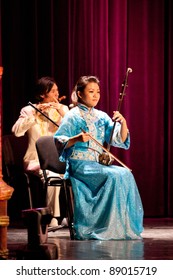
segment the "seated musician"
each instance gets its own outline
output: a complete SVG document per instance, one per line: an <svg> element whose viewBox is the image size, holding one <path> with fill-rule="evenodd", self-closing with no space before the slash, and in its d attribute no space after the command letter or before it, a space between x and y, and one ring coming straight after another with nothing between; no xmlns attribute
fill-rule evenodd
<svg viewBox="0 0 173 280"><path fill-rule="evenodd" d="M53 122L54 122L58 125L60 124L65 114L69 111L68 106L64 105L59 102L59 94L58 87L55 81L52 77L43 77L38 80L36 87L35 97L36 101L34 106L45 114L54 121L52 122L45 117L29 105L22 108L18 119L12 128L12 132L18 137L23 136L26 132L28 136L28 147L25 155L23 160L24 162L24 169L28 172L32 172L37 175L43 180L43 174L40 168L39 162L35 145L36 142L39 137L47 135L54 135L55 131L57 130L57 126ZM59 193L60 189L61 188L49 187L47 191L47 206L52 208L54 217L51 222L50 226L58 226L58 219L60 216Z"/></svg>
<svg viewBox="0 0 173 280"><path fill-rule="evenodd" d="M141 233L143 230L143 208L141 200L135 180L130 170L122 166L114 165L105 165L99 162L99 156L102 152L101 148L94 139L102 144L109 141L114 122L114 119L117 123L113 135L111 145L124 149L128 149L130 145L130 137L126 120L120 112L116 111L113 112L113 120L104 112L93 108L98 104L100 97L100 84L98 78L94 76L82 76L77 82L72 93L72 100L75 106L64 117L59 128L54 136L55 140L64 144L62 145L60 160L67 161L66 178L70 178L74 195L74 221L75 239L82 240L95 239L102 240L141 239Z"/></svg>

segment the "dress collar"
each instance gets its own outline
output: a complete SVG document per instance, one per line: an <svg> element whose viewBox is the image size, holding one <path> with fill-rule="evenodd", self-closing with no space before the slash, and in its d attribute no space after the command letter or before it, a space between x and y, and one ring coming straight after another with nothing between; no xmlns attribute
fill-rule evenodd
<svg viewBox="0 0 173 280"><path fill-rule="evenodd" d="M91 113L93 112L94 108L93 106L89 111L89 109L86 105L79 103L77 105L79 108L80 109L86 112Z"/></svg>

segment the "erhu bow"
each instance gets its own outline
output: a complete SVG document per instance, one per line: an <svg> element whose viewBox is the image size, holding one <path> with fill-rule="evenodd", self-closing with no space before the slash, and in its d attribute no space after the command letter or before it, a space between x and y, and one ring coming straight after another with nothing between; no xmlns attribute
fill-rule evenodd
<svg viewBox="0 0 173 280"><path fill-rule="evenodd" d="M128 167L120 160L111 153L103 146L101 145L99 141L98 141L93 137L90 135L90 138L99 146L104 150L109 158L115 160L121 165L130 171L133 171ZM109 165L111 164L106 164L106 161L105 164L103 160L103 162L98 161L102 164L105 165ZM83 133L86 133L86 131L82 129L81 129Z"/></svg>

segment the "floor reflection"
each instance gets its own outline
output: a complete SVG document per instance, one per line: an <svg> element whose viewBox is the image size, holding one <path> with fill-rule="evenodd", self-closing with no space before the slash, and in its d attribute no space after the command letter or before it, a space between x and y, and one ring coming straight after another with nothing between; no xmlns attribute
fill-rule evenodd
<svg viewBox="0 0 173 280"><path fill-rule="evenodd" d="M48 238L47 242L50 247L54 244L57 249L58 255L57 259L62 260L173 260L173 219L166 220L160 219L150 219L145 221L144 227L144 231L142 235L143 239L141 240L130 240L104 241L92 240L84 241L70 240L69 230L66 228L53 232L48 232ZM18 254L16 253L26 248L27 242L27 230L23 228L8 228L7 238L8 240L8 248L10 252L10 258L15 259Z"/></svg>
<svg viewBox="0 0 173 280"><path fill-rule="evenodd" d="M132 240L124 241L126 240L119 241L121 240L115 241L99 241L95 240L83 241L72 241L54 238L49 238L49 241L57 245L59 249L59 259L79 259L84 260L88 259L93 260L104 260L102 259L110 260L114 260L116 259L123 260L127 259L132 260L136 259L140 260L143 259L144 253L144 245L143 240Z"/></svg>

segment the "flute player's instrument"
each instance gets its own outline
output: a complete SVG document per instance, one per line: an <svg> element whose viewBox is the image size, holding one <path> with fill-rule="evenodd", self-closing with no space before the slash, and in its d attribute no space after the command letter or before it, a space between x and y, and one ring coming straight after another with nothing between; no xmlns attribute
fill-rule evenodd
<svg viewBox="0 0 173 280"><path fill-rule="evenodd" d="M28 105L32 106L33 108L41 114L55 125L58 127L60 126L56 123L45 114L30 102L28 102ZM66 99L66 96L63 96L57 99L54 97L53 96L54 102L57 102L55 103L62 101L60 100Z"/></svg>
<svg viewBox="0 0 173 280"><path fill-rule="evenodd" d="M66 96L61 96L63 97L58 98L59 103L60 102L65 99L66 99ZM57 102L56 100L55 102Z"/></svg>
<svg viewBox="0 0 173 280"><path fill-rule="evenodd" d="M28 105L32 106L33 108L41 114L55 125L58 127L60 126L56 123L45 114L35 106L30 102L28 102Z"/></svg>

